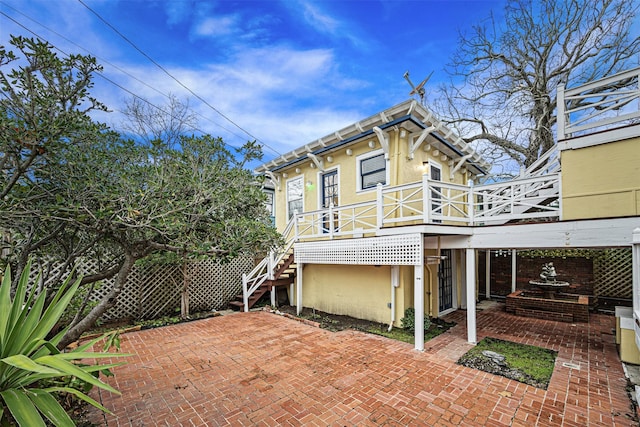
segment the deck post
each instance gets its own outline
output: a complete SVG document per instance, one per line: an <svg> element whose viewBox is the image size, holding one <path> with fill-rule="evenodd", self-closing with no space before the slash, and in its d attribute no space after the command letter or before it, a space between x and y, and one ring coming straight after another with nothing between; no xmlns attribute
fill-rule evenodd
<svg viewBox="0 0 640 427"><path fill-rule="evenodd" d="M244 272L242 276L243 294L243 299L244 311L247 312L249 311L248 304L248 293L247 276Z"/></svg>
<svg viewBox="0 0 640 427"><path fill-rule="evenodd" d="M475 204L474 197L475 199L474 188L474 181L472 180L468 180L468 186L469 188L467 204L468 204L468 208L469 225L473 227L475 220Z"/></svg>
<svg viewBox="0 0 640 427"><path fill-rule="evenodd" d="M333 202L330 202L328 210L328 220L329 234L329 238L332 239L334 238L334 222L333 211L334 207Z"/></svg>
<svg viewBox="0 0 640 427"><path fill-rule="evenodd" d="M556 98L557 112L556 117L557 139L558 141L562 140L566 138L566 118L565 107L566 109L565 100L565 88L564 84L558 84L556 92Z"/></svg>
<svg viewBox="0 0 640 427"><path fill-rule="evenodd" d="M377 195L376 202L377 224L377 229L381 229L383 227L384 215L383 191L382 193L383 187L382 183L378 183L376 189Z"/></svg>
<svg viewBox="0 0 640 427"><path fill-rule="evenodd" d="M467 310L467 337L468 342L474 344L477 342L476 324L476 269L475 250L467 247L466 252L466 288ZM416 319L416 329L417 327L417 317Z"/></svg>
<svg viewBox="0 0 640 427"><path fill-rule="evenodd" d="M491 261L491 250L487 248L486 252L485 257L486 255L485 264L486 268L485 269L485 293L486 299L490 299L490 283Z"/></svg>
<svg viewBox="0 0 640 427"><path fill-rule="evenodd" d="M415 350L424 351L424 307L425 303L424 282L423 278L424 274L424 267L423 262L414 266L414 299L415 321L415 333L414 337L415 345Z"/></svg>
<svg viewBox="0 0 640 427"><path fill-rule="evenodd" d="M296 282L297 286L296 293L296 311L297 315L300 315L302 308L302 277L303 263L297 263L296 272Z"/></svg>
<svg viewBox="0 0 640 427"><path fill-rule="evenodd" d="M427 224L430 222L431 200L431 193L429 187L429 174L423 174L422 179L423 201L423 213L424 223Z"/></svg>
<svg viewBox="0 0 640 427"><path fill-rule="evenodd" d="M511 253L512 259L511 258L512 263L511 268L511 292L515 292L516 291L517 267L517 253L516 249L512 249Z"/></svg>

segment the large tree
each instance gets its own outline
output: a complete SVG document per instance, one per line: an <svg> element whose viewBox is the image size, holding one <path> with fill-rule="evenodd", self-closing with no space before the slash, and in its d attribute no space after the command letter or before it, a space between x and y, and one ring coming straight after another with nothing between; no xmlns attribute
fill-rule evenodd
<svg viewBox="0 0 640 427"><path fill-rule="evenodd" d="M508 0L504 13L504 19L499 22L492 17L460 35L459 47L449 67L453 82L443 88L436 107L447 123L456 127L467 142L474 143L485 156L498 164L510 158L512 169L514 163L527 166L554 145L556 89L559 84L576 85L612 74L637 65L640 51L640 39L629 37L630 28L640 6L637 2L625 0Z"/></svg>
<svg viewBox="0 0 640 427"><path fill-rule="evenodd" d="M0 75L3 93L11 94L1 99L1 120L17 131L4 132L0 135L3 159L28 159L30 151L19 158L15 152L25 145L24 136L37 131L43 141L38 146L34 161L21 168L11 167L17 160L5 163L5 171L20 174L0 202L0 229L11 238L12 250L5 254L4 261L21 267L29 257L45 258L72 265L80 258L90 258L99 262L100 270L82 280L85 285L110 277L115 277L115 287L85 316L76 318L60 344L62 346L76 339L115 303L135 262L158 252L176 253L182 256L199 255L225 259L269 249L277 242L277 233L272 227L263 203L265 197L251 173L243 167L245 162L261 156L260 147L252 141L237 149L229 149L221 139L208 136L177 136L169 143L160 139L148 144L123 138L118 134L92 122L81 106L88 101L90 106L97 105L86 92L68 109L72 119L47 126L41 124L51 116L60 115L68 95L58 87L61 79L45 80L42 75L67 76L66 86L78 83L83 90L90 88L90 76L81 84L78 79L85 76L75 68L65 74L46 43L15 39L15 43L30 65ZM11 63L14 57L5 51L0 58L3 68ZM53 111L39 110L42 101ZM28 150L34 144L28 139ZM48 280L54 287L57 281Z"/></svg>

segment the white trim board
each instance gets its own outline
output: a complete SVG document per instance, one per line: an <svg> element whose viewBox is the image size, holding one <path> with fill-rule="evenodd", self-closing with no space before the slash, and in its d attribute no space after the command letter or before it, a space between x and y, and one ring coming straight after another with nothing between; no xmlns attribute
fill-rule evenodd
<svg viewBox="0 0 640 427"><path fill-rule="evenodd" d="M640 227L640 217L571 221L565 221L549 223L519 224L496 226L473 227L473 234L469 236L460 236L442 235L441 240L441 248L447 248L460 249L464 248L477 249L507 248L516 249L551 248L591 248L624 247L631 246L633 229ZM437 239L434 237L425 236L425 248L437 248Z"/></svg>

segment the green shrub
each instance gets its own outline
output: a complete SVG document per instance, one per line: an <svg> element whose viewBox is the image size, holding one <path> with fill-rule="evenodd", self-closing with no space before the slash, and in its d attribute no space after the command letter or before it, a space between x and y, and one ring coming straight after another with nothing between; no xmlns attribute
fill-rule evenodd
<svg viewBox="0 0 640 427"><path fill-rule="evenodd" d="M401 326L405 329L415 333L415 309L410 307L405 310L404 316L401 320ZM431 319L425 315L424 318L424 331L428 330L431 325Z"/></svg>
<svg viewBox="0 0 640 427"><path fill-rule="evenodd" d="M68 277L45 308L46 292L36 293L37 286L28 287L28 279L31 266L30 261L22 273L11 299L11 270L7 267L0 286L0 426L16 424L20 426L45 426L44 417L54 426L74 426L74 423L56 398L72 395L108 413L109 411L86 394L93 386L118 394L116 390L98 378L99 374L122 364L87 365L80 362L92 359L116 357L126 355L101 352L91 352L91 348L101 340L107 338L108 343L113 342L113 337L99 337L64 353L56 349L66 330L61 331L51 338L46 338L59 320L79 287L80 279L72 284Z"/></svg>

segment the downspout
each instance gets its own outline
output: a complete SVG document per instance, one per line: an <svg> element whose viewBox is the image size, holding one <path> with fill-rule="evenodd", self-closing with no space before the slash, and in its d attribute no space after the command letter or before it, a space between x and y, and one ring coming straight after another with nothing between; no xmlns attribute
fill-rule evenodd
<svg viewBox="0 0 640 427"><path fill-rule="evenodd" d="M429 265L430 264L425 264L428 274L428 288L427 295L429 299L428 306L428 314L431 318L433 315L433 309L432 304L433 306L432 295L432 271Z"/></svg>
<svg viewBox="0 0 640 427"><path fill-rule="evenodd" d="M399 287L399 266L395 265L391 267L391 316L390 323L388 329L388 333L392 330L395 320L396 297L395 292L396 288Z"/></svg>

